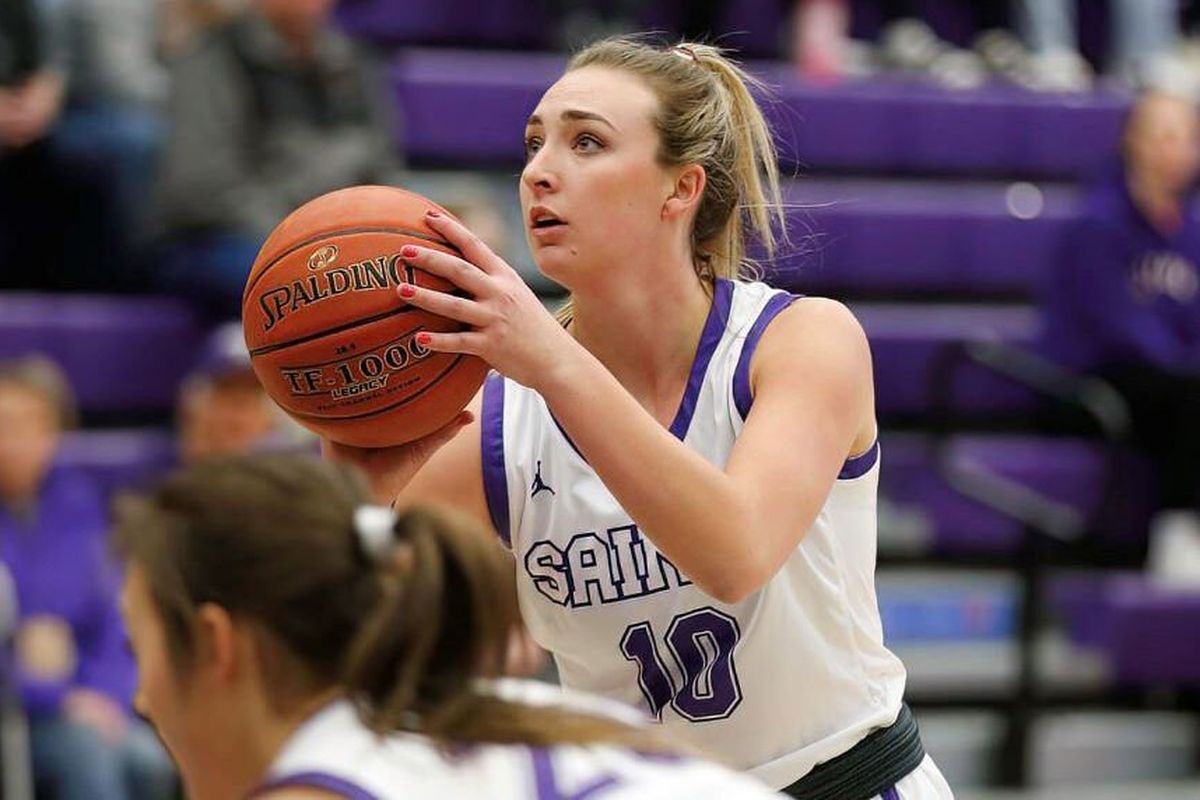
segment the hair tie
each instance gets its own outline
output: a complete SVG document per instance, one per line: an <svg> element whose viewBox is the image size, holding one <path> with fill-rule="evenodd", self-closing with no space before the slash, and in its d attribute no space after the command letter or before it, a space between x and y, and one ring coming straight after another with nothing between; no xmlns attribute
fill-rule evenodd
<svg viewBox="0 0 1200 800"><path fill-rule="evenodd" d="M354 510L353 523L361 547L371 560L378 562L387 556L391 551L395 542L394 534L397 517L394 511L387 507L376 505L362 505Z"/></svg>
<svg viewBox="0 0 1200 800"><path fill-rule="evenodd" d="M699 64L698 59L693 49L690 45L685 45L681 44L673 47L671 52L682 58L689 59L693 62Z"/></svg>

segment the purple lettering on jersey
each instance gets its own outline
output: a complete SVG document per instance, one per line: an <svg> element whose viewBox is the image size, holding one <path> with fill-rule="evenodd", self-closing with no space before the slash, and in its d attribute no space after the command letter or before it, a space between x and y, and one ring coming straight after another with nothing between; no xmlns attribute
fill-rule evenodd
<svg viewBox="0 0 1200 800"><path fill-rule="evenodd" d="M684 679L678 690L661 657L649 622L636 623L626 628L619 645L626 659L637 663L639 685L652 712L659 718L668 702L682 717L694 723L728 718L742 701L742 694L733 660L733 654L740 636L740 630L735 618L708 606L674 617L664 639Z"/></svg>
<svg viewBox="0 0 1200 800"><path fill-rule="evenodd" d="M555 604L581 609L597 604L607 604L646 596L660 591L692 585L691 581L660 553L647 551L648 544L633 524L607 530L604 535L588 532L575 535L561 548L547 540L535 541L526 551L523 561L525 570L537 591Z"/></svg>
<svg viewBox="0 0 1200 800"><path fill-rule="evenodd" d="M900 800L900 796L898 791L894 785L883 792L880 796L882 800Z"/></svg>
<svg viewBox="0 0 1200 800"><path fill-rule="evenodd" d="M711 608L704 608L676 616L667 632L665 640L685 677L685 686L674 696L673 705L681 715L692 721L705 721L727 718L741 702L742 695L732 657L740 632L735 618Z"/></svg>
<svg viewBox="0 0 1200 800"><path fill-rule="evenodd" d="M744 421L748 417L753 400L749 376L752 357L761 337L772 320L798 297L782 292L771 297L764 306L747 334L741 350L734 374L732 390L736 408Z"/></svg>
<svg viewBox="0 0 1200 800"><path fill-rule="evenodd" d="M648 621L628 626L620 643L620 649L627 660L634 661L638 667L638 683L654 716L660 719L663 708L670 702L674 692L672 681L654 643L652 632Z"/></svg>
<svg viewBox="0 0 1200 800"><path fill-rule="evenodd" d="M531 750L535 780L537 800L584 800L598 796L604 791L620 784L620 778L612 773L602 774L576 792L564 793L559 790L554 774L553 761L550 751L544 748L535 748Z"/></svg>

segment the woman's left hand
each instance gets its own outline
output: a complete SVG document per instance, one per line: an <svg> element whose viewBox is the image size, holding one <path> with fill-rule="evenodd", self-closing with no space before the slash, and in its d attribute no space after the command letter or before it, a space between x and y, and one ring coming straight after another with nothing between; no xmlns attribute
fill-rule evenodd
<svg viewBox="0 0 1200 800"><path fill-rule="evenodd" d="M417 338L418 343L434 351L467 353L481 357L498 371L524 385L537 389L555 367L565 362L572 348L579 347L529 288L519 274L460 222L444 214L427 215L427 223L462 253L460 257L429 248L407 245L400 252L405 261L426 272L446 279L471 296L465 297L403 283L397 290L402 301L431 312L470 325L472 330L454 333L421 332Z"/></svg>

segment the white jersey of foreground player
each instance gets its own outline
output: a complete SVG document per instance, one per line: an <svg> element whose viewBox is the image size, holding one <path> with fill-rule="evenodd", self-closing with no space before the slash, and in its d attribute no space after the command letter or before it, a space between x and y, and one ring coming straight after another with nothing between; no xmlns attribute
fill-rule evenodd
<svg viewBox="0 0 1200 800"><path fill-rule="evenodd" d="M906 671L884 644L874 585L879 444L846 462L816 521L780 571L761 589L737 604L724 604L702 593L645 538L555 421L542 397L531 390L493 373L485 387L481 422L485 489L494 525L515 556L522 616L538 643L553 653L564 685L649 709L671 732L779 789L789 785L817 765L843 753L874 730L892 724L900 713ZM752 352L772 319L795 299L763 284L719 280L685 393L671 432L718 467L725 466L752 404L749 376ZM672 475L658 476L663 491L671 491Z"/></svg>
<svg viewBox="0 0 1200 800"><path fill-rule="evenodd" d="M341 699L327 706L304 723L288 740L254 797L289 786L323 789L351 800L567 800L589 796L609 800L694 800L701 797L718 797L722 800L762 800L778 796L755 780L710 763L688 757L640 753L615 745L533 747L514 744L472 744L457 750L445 751L421 734L400 732L380 737L365 727L348 701ZM645 724L638 714L610 702L562 691L549 685L526 681L504 680L494 684L498 693L509 700L539 705L563 705L582 712L602 714Z"/></svg>

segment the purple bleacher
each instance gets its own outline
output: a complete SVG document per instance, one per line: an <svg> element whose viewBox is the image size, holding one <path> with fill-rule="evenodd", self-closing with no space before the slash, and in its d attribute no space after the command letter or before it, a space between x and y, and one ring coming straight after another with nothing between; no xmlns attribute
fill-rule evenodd
<svg viewBox="0 0 1200 800"><path fill-rule="evenodd" d="M1153 578L1138 572L1123 572L1114 574L1078 574L1057 578L1052 587L1050 599L1067 625L1072 641L1105 655L1117 683L1132 686L1175 684L1200 685L1200 589L1187 590L1166 588L1156 584Z"/></svg>
<svg viewBox="0 0 1200 800"><path fill-rule="evenodd" d="M1066 95L1032 93L1009 85L990 85L976 90L954 91L896 76L824 86L797 79L788 68L773 65L762 72L776 87L778 102L767 104L767 112L780 139L782 161L807 169L829 169L868 172L970 173L1042 176L1085 176L1101 166L1116 148L1127 96L1102 92Z"/></svg>
<svg viewBox="0 0 1200 800"><path fill-rule="evenodd" d="M31 294L0 294L0 358L40 353L52 358L66 371L83 410L90 412L160 412L171 408L179 381L195 360L203 332L190 309L181 302L164 298L46 295Z"/></svg>
<svg viewBox="0 0 1200 800"><path fill-rule="evenodd" d="M1105 613L1109 628L1106 648L1117 683L1129 685L1187 684L1200 687L1200 590L1174 590L1158 587L1148 579L1136 581L1125 581L1114 586L1105 599L1108 606Z"/></svg>
<svg viewBox="0 0 1200 800"><path fill-rule="evenodd" d="M938 395L933 379L947 351L961 341L972 339L992 339L1017 345L1028 345L1034 340L1040 323L1036 311L1022 306L996 306L862 303L851 306L871 341L878 413L884 418L926 415L943 404L948 408L979 415L988 413L1009 415L1027 413L1033 410L1035 399L1029 391L983 367L969 366L958 370L949 395Z"/></svg>
<svg viewBox="0 0 1200 800"><path fill-rule="evenodd" d="M88 474L108 497L122 490L145 488L152 481L162 477L165 471L175 466L177 459L175 438L171 431L163 429L123 429L110 430L76 431L67 435L58 456L59 462Z"/></svg>
<svg viewBox="0 0 1200 800"><path fill-rule="evenodd" d="M788 65L760 61L750 65L777 87L775 101L767 103L768 114L775 120L783 162L811 169L871 172L973 173L1079 177L1095 170L1115 150L1126 97L1118 94L1045 95L999 85L968 91L952 91L896 77L821 86L799 79ZM391 75L404 121L403 147L411 159L468 165L513 165L522 159L521 133L525 119L542 92L558 77L566 59L560 55L411 48L398 55Z"/></svg>
<svg viewBox="0 0 1200 800"><path fill-rule="evenodd" d="M933 439L925 435L892 433L882 435L881 493L897 506L921 508L931 525L933 549L942 553L971 554L1001 554L1014 552L1020 542L1021 526L1016 520L961 493L943 477L941 458L958 470L987 471L1088 515L1109 499L1103 493L1108 454L1101 444L1071 439L1049 439L1028 435L962 435L955 437L943 452L935 447ZM1127 525L1109 535L1124 541L1143 535L1144 509L1131 502L1113 509Z"/></svg>
<svg viewBox="0 0 1200 800"><path fill-rule="evenodd" d="M1032 297L1054 261L1068 227L1075 218L1075 192L1061 187L1036 187L1030 184L991 183L963 185L958 183L800 180L787 186L790 243L768 270L768 278L776 285L803 293L955 293L965 295L1018 295Z"/></svg>

